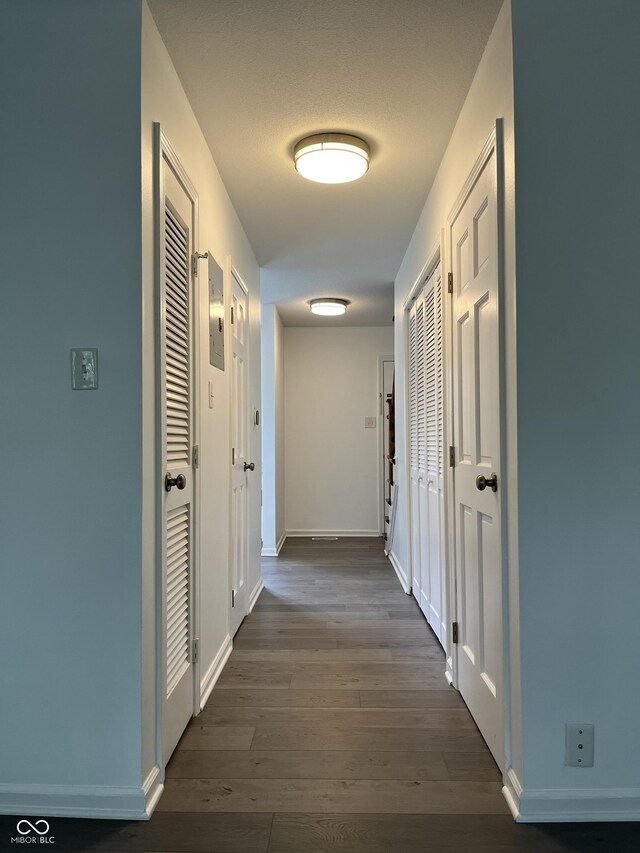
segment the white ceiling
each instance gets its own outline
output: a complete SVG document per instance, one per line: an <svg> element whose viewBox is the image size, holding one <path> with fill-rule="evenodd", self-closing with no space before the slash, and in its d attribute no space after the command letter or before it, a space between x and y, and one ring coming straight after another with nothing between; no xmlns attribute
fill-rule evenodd
<svg viewBox="0 0 640 853"><path fill-rule="evenodd" d="M263 302L277 302L286 325L377 325L390 323L393 310L392 284L500 7L502 0L150 0L149 5L262 269ZM370 170L359 182L343 185L320 185L304 180L294 170L291 154L294 143L307 134L325 131L347 132L366 138L372 149ZM314 317L306 303L317 296L338 296L352 301L345 317L338 321Z"/></svg>

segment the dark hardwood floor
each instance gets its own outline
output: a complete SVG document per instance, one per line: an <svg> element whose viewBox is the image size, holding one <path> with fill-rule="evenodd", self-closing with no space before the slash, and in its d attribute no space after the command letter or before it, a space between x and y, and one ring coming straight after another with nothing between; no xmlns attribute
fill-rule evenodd
<svg viewBox="0 0 640 853"><path fill-rule="evenodd" d="M500 775L463 701L444 679L444 655L412 598L402 591L378 539L345 539L337 541L288 540L280 558L263 560L265 589L235 638L233 652L204 712L190 724L168 767L165 793L150 823L133 823L52 819L58 850L105 850L135 853L382 853L559 853L563 851L622 853L640 850L640 828L635 824L515 825L502 796Z"/></svg>

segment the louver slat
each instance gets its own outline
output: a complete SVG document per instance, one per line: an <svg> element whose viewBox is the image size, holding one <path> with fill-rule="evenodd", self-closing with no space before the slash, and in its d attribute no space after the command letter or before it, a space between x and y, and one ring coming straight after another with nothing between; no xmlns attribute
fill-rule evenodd
<svg viewBox="0 0 640 853"><path fill-rule="evenodd" d="M189 375L189 273L188 234L167 205L165 212L165 307L166 421L166 465L188 465L190 461L191 437Z"/></svg>
<svg viewBox="0 0 640 853"><path fill-rule="evenodd" d="M409 320L409 409L410 431L410 460L411 468L417 467L417 431L416 408L416 315L415 306L411 310Z"/></svg>
<svg viewBox="0 0 640 853"><path fill-rule="evenodd" d="M435 292L432 288L425 298L425 397L426 419L426 457L427 473L429 477L437 477L438 457L437 412L437 380L435 311Z"/></svg>
<svg viewBox="0 0 640 853"><path fill-rule="evenodd" d="M424 298L419 297L416 309L416 395L417 433L416 437L417 447L417 465L419 473L423 474L425 470L426 450L425 417L424 347L425 343L424 336Z"/></svg>
<svg viewBox="0 0 640 853"><path fill-rule="evenodd" d="M167 646L166 650L167 662L166 688L168 697L179 680L189 661L189 591L190 529L189 506L182 506L167 513L166 557L167 561L166 587L167 591Z"/></svg>
<svg viewBox="0 0 640 853"><path fill-rule="evenodd" d="M442 304L443 298L442 278L439 274L435 286L436 297L435 314L436 354L437 417L436 427L438 454L437 469L439 478L444 475L444 405L443 396L444 392L443 381L443 308Z"/></svg>

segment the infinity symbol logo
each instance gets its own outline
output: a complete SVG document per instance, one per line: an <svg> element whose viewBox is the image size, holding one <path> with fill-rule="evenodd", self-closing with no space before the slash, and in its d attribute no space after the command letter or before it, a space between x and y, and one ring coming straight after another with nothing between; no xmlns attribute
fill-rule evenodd
<svg viewBox="0 0 640 853"><path fill-rule="evenodd" d="M47 821L43 819L36 821L34 825L28 821L23 819L18 822L16 829L22 835L26 835L33 831L34 832L41 836L46 835L49 831L50 827Z"/></svg>

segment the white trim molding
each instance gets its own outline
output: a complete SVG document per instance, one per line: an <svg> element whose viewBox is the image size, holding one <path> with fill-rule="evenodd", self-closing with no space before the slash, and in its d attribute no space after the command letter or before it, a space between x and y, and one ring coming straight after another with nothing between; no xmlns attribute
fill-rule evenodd
<svg viewBox="0 0 640 853"><path fill-rule="evenodd" d="M287 533L283 533L275 547L263 547L261 551L261 556L268 557L278 557L287 537Z"/></svg>
<svg viewBox="0 0 640 853"><path fill-rule="evenodd" d="M232 650L233 645L231 636L228 634L223 643L204 676L201 682L200 689L200 710L203 709L217 681Z"/></svg>
<svg viewBox="0 0 640 853"><path fill-rule="evenodd" d="M410 594L411 590L406 573L402 567L393 551L388 551L387 555L405 593Z"/></svg>
<svg viewBox="0 0 640 853"><path fill-rule="evenodd" d="M255 605L261 593L264 588L264 583L261 577L256 584L254 588L249 597L248 610L250 614L253 610Z"/></svg>
<svg viewBox="0 0 640 853"><path fill-rule="evenodd" d="M517 823L582 822L628 822L640 820L640 788L578 789L538 789L529 791L523 790L515 773L510 769L507 774L503 794Z"/></svg>
<svg viewBox="0 0 640 853"><path fill-rule="evenodd" d="M378 529L372 530L357 530L353 529L349 530L312 530L305 529L301 530L288 530L286 534L286 538L293 537L309 538L316 537L369 537L382 539L383 538Z"/></svg>
<svg viewBox="0 0 640 853"><path fill-rule="evenodd" d="M162 783L158 786L154 776L149 793L154 795L148 802L145 787L107 786L33 785L14 785L6 783L0 784L0 814L10 815L47 816L125 820L148 820L151 815L150 807L156 804L162 791ZM153 772L160 769L156 767Z"/></svg>
<svg viewBox="0 0 640 853"><path fill-rule="evenodd" d="M516 774L513 768L509 768L504 777L504 784L502 791L512 815L517 822L519 819L519 803L522 792L522 787Z"/></svg>
<svg viewBox="0 0 640 853"><path fill-rule="evenodd" d="M164 790L164 785L163 781L164 775L160 766L155 765L148 775L144 783L143 788L146 803L145 812L148 820L152 815Z"/></svg>

